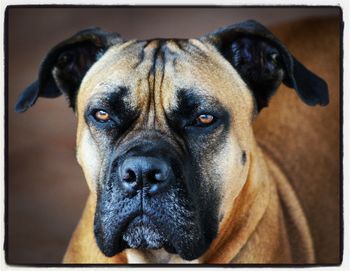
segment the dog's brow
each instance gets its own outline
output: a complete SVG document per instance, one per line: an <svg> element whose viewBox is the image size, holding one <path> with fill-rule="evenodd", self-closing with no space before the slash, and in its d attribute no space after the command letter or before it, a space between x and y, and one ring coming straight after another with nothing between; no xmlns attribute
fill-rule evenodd
<svg viewBox="0 0 350 271"><path fill-rule="evenodd" d="M190 89L186 89L182 88L177 91L177 95L178 107L181 108L196 108L202 106L214 107L219 106L221 107L221 103L214 97L208 95L202 94L206 92L202 90Z"/></svg>
<svg viewBox="0 0 350 271"><path fill-rule="evenodd" d="M108 90L106 89L105 91L94 94L90 99L91 100L90 104L98 104L112 106L119 105L117 104L123 103L124 97L129 93L129 89L127 87L110 84L104 84Z"/></svg>
<svg viewBox="0 0 350 271"><path fill-rule="evenodd" d="M120 84L116 84L115 82L102 82L98 84L97 84L96 88L98 88L100 93L98 94L105 92L117 92L123 91L129 89L125 86Z"/></svg>

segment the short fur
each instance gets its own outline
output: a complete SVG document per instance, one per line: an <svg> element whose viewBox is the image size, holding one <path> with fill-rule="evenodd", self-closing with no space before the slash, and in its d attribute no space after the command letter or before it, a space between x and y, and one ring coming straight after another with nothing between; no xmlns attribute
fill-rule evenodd
<svg viewBox="0 0 350 271"><path fill-rule="evenodd" d="M256 22L249 21L219 30L198 39L177 40L124 41L117 35L108 34L94 29L92 47L85 40L90 35L69 39L84 43L84 60L79 75L79 89L72 83L68 89L64 83L71 82L70 73L60 77L57 69L78 68L76 62L63 57L65 63L55 68L43 65L40 74L47 73L46 69L53 69L55 88L66 94L78 118L77 141L77 159L83 170L91 192L82 217L74 233L64 259L65 263L179 263L183 262L204 263L315 263L315 250L307 219L288 176L268 152L262 151L255 139L253 125L256 115L268 102L281 82L295 89L304 102L311 105L328 103L327 85L323 80L302 66L270 32ZM160 157L169 164L174 175L166 191L147 198L144 186L131 197L125 197L123 189L119 186L121 178L118 173L124 162L135 156ZM20 98L17 111L26 111L45 90L37 91L38 83L34 83ZM217 117L216 124L199 130L192 120L196 115L210 111ZM96 123L93 117L94 108L106 107L119 125ZM50 60L65 54L66 43L51 52ZM128 221L134 212L137 218ZM259 85L264 86L260 93Z"/></svg>

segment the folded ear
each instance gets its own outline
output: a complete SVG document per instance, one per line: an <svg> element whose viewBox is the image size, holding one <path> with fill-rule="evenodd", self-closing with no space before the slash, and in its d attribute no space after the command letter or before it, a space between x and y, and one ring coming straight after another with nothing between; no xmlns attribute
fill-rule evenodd
<svg viewBox="0 0 350 271"><path fill-rule="evenodd" d="M235 68L251 90L255 98L258 111L267 106L270 98L275 92L282 82L287 86L295 89L297 93L304 103L311 105L319 104L323 106L327 105L329 101L327 83L309 70L296 60L283 44L268 30L264 26L253 20L249 20L244 22L221 29L200 38L203 42L208 42L215 46L219 51Z"/></svg>
<svg viewBox="0 0 350 271"><path fill-rule="evenodd" d="M78 89L83 78L88 70L106 51L112 45L122 41L119 35L115 33L108 33L98 28L91 28L79 32L66 40L60 43L50 50L40 66L38 80L31 84L20 96L17 102L15 110L18 112L24 112L33 106L39 96L43 97L52 98L58 97L63 93L68 99L70 106L75 110L75 101Z"/></svg>

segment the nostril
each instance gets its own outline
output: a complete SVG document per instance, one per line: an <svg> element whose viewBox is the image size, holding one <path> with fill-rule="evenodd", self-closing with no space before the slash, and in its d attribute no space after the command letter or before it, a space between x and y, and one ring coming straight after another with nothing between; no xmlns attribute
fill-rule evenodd
<svg viewBox="0 0 350 271"><path fill-rule="evenodd" d="M145 180L144 184L148 189L148 193L151 195L156 193L160 191L168 185L168 178L169 180L168 171L166 170L159 169L152 171L147 174L147 178Z"/></svg>
<svg viewBox="0 0 350 271"><path fill-rule="evenodd" d="M144 176L144 180L147 182L151 183L155 183L164 182L167 178L167 174L157 169L158 170L152 170L147 172Z"/></svg>
<svg viewBox="0 0 350 271"><path fill-rule="evenodd" d="M130 183L135 182L136 178L136 176L135 172L129 169L127 169L122 178L124 180L122 181L128 182Z"/></svg>

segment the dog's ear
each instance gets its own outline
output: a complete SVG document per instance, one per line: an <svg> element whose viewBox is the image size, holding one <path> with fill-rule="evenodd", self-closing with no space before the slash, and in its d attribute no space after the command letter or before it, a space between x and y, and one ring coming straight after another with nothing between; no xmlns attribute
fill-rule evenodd
<svg viewBox="0 0 350 271"><path fill-rule="evenodd" d="M38 80L33 83L27 88L23 92L18 99L15 110L18 112L24 112L34 105L38 97L54 98L59 96L63 93L68 98L69 104L74 110L76 97L81 81L88 70L104 53L112 45L122 41L119 35L115 33L108 33L98 28L90 28L79 32L66 40L63 41L51 49L43 61L39 69Z"/></svg>
<svg viewBox="0 0 350 271"><path fill-rule="evenodd" d="M314 105L319 104L323 106L327 105L329 101L327 83L309 70L296 60L283 44L268 30L264 26L253 20L249 20L238 24L223 28L200 38L202 41L209 42L216 47L221 54L231 63L251 90L255 98L258 111L267 106L270 98L274 93L282 82L287 86L295 89L302 101L309 105Z"/></svg>

